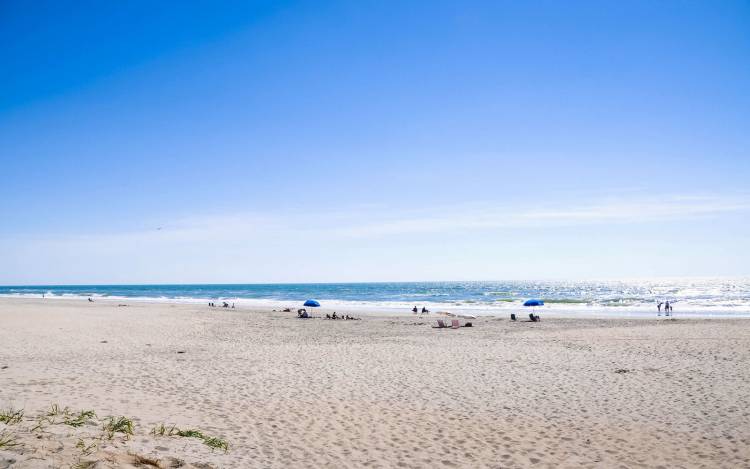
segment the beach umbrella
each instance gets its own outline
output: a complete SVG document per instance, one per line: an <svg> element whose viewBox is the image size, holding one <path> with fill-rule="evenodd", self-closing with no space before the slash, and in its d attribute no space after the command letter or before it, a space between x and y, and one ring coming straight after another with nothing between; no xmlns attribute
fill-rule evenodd
<svg viewBox="0 0 750 469"><path fill-rule="evenodd" d="M320 307L320 303L317 301L313 299L308 299L303 305L303 306L308 307Z"/></svg>
<svg viewBox="0 0 750 469"><path fill-rule="evenodd" d="M530 299L526 301L523 304L524 307L531 307L533 308L544 305L544 301L537 299ZM532 310L535 311L535 309Z"/></svg>

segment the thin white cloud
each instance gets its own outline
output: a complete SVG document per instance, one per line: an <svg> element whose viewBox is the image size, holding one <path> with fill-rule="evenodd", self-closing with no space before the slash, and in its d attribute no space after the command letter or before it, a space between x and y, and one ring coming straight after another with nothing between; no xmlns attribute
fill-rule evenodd
<svg viewBox="0 0 750 469"><path fill-rule="evenodd" d="M425 241L437 241L442 244L442 235L494 233L519 229L544 231L549 227L630 224L676 221L687 221L704 224L721 216L740 216L745 219L750 208L750 196L672 195L664 197L615 197L580 203L552 203L540 205L474 203L421 210L389 210L376 206L342 208L336 211L243 213L220 214L154 223L148 228L106 233L89 231L75 235L48 232L31 236L0 239L0 260L5 268L0 275L0 283L86 283L300 281L381 279L448 278L496 278L509 275L534 275L524 270L528 256L533 255L520 232L508 238L519 241L491 254L504 263L486 264L486 249L480 254L472 251L467 243L457 242L456 258L434 262L428 242L424 250L414 249ZM567 257L558 258L559 272L567 272L571 265ZM583 263L578 274L592 275L590 263ZM709 261L704 260L703 268L716 270ZM746 265L737 259L733 258L736 266ZM640 264L632 272L643 272Z"/></svg>
<svg viewBox="0 0 750 469"><path fill-rule="evenodd" d="M108 233L87 233L59 236L50 232L36 239L47 244L59 243L98 246L129 244L158 245L162 244L272 240L277 241L302 237L317 239L351 239L423 234L433 234L487 230L604 224L632 224L695 219L750 211L750 196L688 195L676 195L649 197L610 198L584 203L565 203L538 205L474 203L419 210L387 210L377 206L361 206L348 210L306 212L213 214L169 221L163 224L154 224L154 228Z"/></svg>
<svg viewBox="0 0 750 469"><path fill-rule="evenodd" d="M481 205L454 207L408 214L402 213L398 216L385 216L380 220L337 228L336 232L340 235L355 237L388 236L415 233L431 233L510 228L588 225L593 224L628 224L691 219L746 211L750 210L750 200L746 197L731 197L684 195L674 195L666 197L650 198L612 199L576 205L564 204L531 207L515 206Z"/></svg>

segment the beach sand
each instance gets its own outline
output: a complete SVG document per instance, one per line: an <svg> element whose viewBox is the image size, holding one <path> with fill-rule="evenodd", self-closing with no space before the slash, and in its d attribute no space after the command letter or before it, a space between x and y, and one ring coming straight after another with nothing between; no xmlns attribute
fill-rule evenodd
<svg viewBox="0 0 750 469"><path fill-rule="evenodd" d="M0 432L19 446L0 448L0 467L179 467L471 467L703 467L750 468L750 320L669 319L579 319L543 318L539 324L491 318L473 319L474 327L455 330L432 329L434 318L365 316L361 321L300 320L292 313L224 309L195 305L103 301L7 299L0 299L0 409L24 409L20 423L0 424ZM152 428L163 423L226 440L229 450L212 449L199 438L150 435ZM55 404L76 411L89 408L97 413L78 428L64 424L65 415L40 419ZM126 416L134 422L134 436L115 433L111 440L101 428L108 416Z"/></svg>

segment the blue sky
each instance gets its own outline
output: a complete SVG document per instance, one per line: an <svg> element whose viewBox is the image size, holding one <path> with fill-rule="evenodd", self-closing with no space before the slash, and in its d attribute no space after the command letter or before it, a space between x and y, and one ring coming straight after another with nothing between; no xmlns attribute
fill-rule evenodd
<svg viewBox="0 0 750 469"><path fill-rule="evenodd" d="M435 280L750 275L750 4L743 2L165 2L34 2L8 2L0 7L0 284Z"/></svg>

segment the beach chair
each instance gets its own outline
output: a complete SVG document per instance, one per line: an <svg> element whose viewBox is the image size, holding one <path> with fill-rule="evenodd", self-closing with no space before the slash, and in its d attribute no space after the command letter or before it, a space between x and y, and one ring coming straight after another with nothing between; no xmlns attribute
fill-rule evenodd
<svg viewBox="0 0 750 469"><path fill-rule="evenodd" d="M451 322L451 328L456 329L460 328L460 324L459 320L455 319L454 318Z"/></svg>
<svg viewBox="0 0 750 469"><path fill-rule="evenodd" d="M530 312L529 317L532 322L537 322L539 321L539 317L534 315L535 314L531 313Z"/></svg>
<svg viewBox="0 0 750 469"><path fill-rule="evenodd" d="M433 326L433 328L447 328L447 327L443 320L437 320L437 326Z"/></svg>

